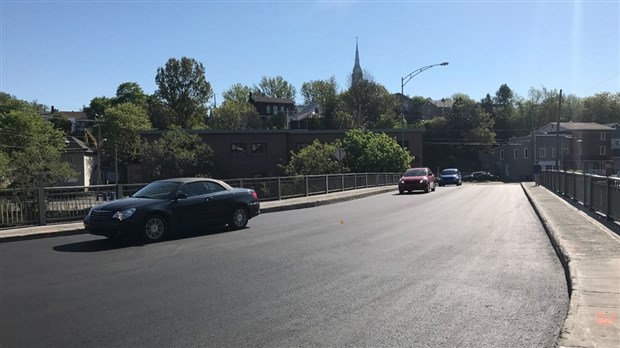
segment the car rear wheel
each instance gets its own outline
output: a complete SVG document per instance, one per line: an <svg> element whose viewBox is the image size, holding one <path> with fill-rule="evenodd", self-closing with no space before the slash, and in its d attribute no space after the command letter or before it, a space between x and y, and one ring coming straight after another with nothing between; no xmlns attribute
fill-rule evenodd
<svg viewBox="0 0 620 348"><path fill-rule="evenodd" d="M146 218L142 228L142 236L145 242L155 242L160 241L164 239L167 233L167 229L166 222L164 218L158 215L153 215Z"/></svg>
<svg viewBox="0 0 620 348"><path fill-rule="evenodd" d="M229 223L229 227L234 230L243 228L247 225L248 221L248 214L247 210L243 207L239 206L234 209L231 215Z"/></svg>

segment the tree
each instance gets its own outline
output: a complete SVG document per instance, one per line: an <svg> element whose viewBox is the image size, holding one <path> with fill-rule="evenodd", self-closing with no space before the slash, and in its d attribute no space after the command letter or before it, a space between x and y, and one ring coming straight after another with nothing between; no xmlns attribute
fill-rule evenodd
<svg viewBox="0 0 620 348"><path fill-rule="evenodd" d="M130 103L124 103L110 108L107 110L104 121L100 123L102 127L102 137L106 139L103 144L99 144L107 153L112 153L116 150L122 161L129 162L137 157L139 153L140 139L139 132L145 130L150 130L152 127L145 110L137 105ZM99 139L100 143L103 140Z"/></svg>
<svg viewBox="0 0 620 348"><path fill-rule="evenodd" d="M295 87L290 84L280 76L276 76L278 77L272 78L262 77L261 81L258 86L256 84L253 88L253 92L266 97L277 98L290 99L294 100L296 95L296 91Z"/></svg>
<svg viewBox="0 0 620 348"><path fill-rule="evenodd" d="M44 120L40 115L40 110L34 105L17 99L5 93L0 93L0 168L0 186L12 185L18 187L38 187L47 185L56 184L71 177L76 175L67 162L60 160L60 156L66 145L64 132L54 127L52 123Z"/></svg>
<svg viewBox="0 0 620 348"><path fill-rule="evenodd" d="M499 106L506 106L511 104L512 102L513 97L513 93L511 89L506 85L508 84L502 84L496 93L496 95L494 99L495 104Z"/></svg>
<svg viewBox="0 0 620 348"><path fill-rule="evenodd" d="M160 139L153 141L144 141L141 148L142 156L143 172L145 176L149 181L159 179L187 176L191 177L196 176L208 176L213 167L212 160L214 153L210 146L203 143L198 135L189 133L177 127L174 127L170 130L165 132Z"/></svg>
<svg viewBox="0 0 620 348"><path fill-rule="evenodd" d="M117 87L116 96L114 103L116 105L128 103L134 104L143 108L146 108L147 100L147 96L137 82L126 82L121 84Z"/></svg>
<svg viewBox="0 0 620 348"><path fill-rule="evenodd" d="M279 112L275 115L271 116L268 120L268 127L271 129L286 129L288 125L288 120L287 116L283 113Z"/></svg>
<svg viewBox="0 0 620 348"><path fill-rule="evenodd" d="M83 110L88 118L92 120L96 118L105 114L105 110L110 107L113 106L114 102L112 99L103 96L101 97L96 97L91 100L88 106L83 107Z"/></svg>
<svg viewBox="0 0 620 348"><path fill-rule="evenodd" d="M455 140L467 142L480 143L485 144L490 146L495 140L495 135L493 128L494 123L490 115L486 112L470 98L459 97L455 101L450 112L446 118L446 128L451 131L450 137Z"/></svg>
<svg viewBox="0 0 620 348"><path fill-rule="evenodd" d="M290 176L303 175L317 175L343 173L347 171L334 155L341 145L339 141L332 143L323 143L315 139L312 144L303 148L296 153L291 151L291 158L288 164L282 167L286 175Z"/></svg>
<svg viewBox="0 0 620 348"><path fill-rule="evenodd" d="M56 129L60 130L66 135L67 135L71 134L72 128L72 124L71 122L64 114L60 113L55 113L51 115L49 116L51 116L49 120L54 126Z"/></svg>
<svg viewBox="0 0 620 348"><path fill-rule="evenodd" d="M320 105L322 110L323 124L324 128L331 129L335 129L339 128L339 124L335 120L335 114L338 103L338 87L334 76L327 80L317 80L306 82L302 85L301 92L305 105L316 103Z"/></svg>
<svg viewBox="0 0 620 348"><path fill-rule="evenodd" d="M212 94L211 85L206 79L204 66L192 58L183 57L179 60L174 58L170 58L164 67L159 67L155 79L159 89L154 93L170 108L171 124L176 125L186 129L204 127L204 123L207 115L207 104Z"/></svg>
<svg viewBox="0 0 620 348"><path fill-rule="evenodd" d="M224 97L224 102L228 101L235 102L249 102L249 96L252 91L250 87L242 85L237 83L233 85L227 90L222 93L223 99Z"/></svg>
<svg viewBox="0 0 620 348"><path fill-rule="evenodd" d="M593 96L588 97L583 100L583 112L581 120L585 122L595 122L603 124L609 123L620 122L620 93L612 94L608 92L598 93Z"/></svg>
<svg viewBox="0 0 620 348"><path fill-rule="evenodd" d="M349 89L340 95L345 107L345 111L354 116L356 128L375 128L379 115L398 109L398 102L395 96L389 93L385 87L372 81L365 79L361 79L358 83L351 85Z"/></svg>
<svg viewBox="0 0 620 348"><path fill-rule="evenodd" d="M383 133L378 134L363 130L351 130L346 132L343 142L343 148L346 154L344 161L345 166L353 172L400 172L408 168L413 160L412 156L398 144L396 140Z"/></svg>

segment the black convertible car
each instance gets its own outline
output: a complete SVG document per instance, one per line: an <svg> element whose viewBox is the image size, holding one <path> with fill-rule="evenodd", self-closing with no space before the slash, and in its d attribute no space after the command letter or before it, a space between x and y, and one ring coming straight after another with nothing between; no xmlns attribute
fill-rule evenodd
<svg viewBox="0 0 620 348"><path fill-rule="evenodd" d="M255 191L247 188L234 188L219 180L203 178L178 178L152 182L131 196L93 207L84 219L85 230L92 234L105 236L114 239L120 239L127 235L137 235L147 242L153 242L163 240L169 232L174 232L187 228L198 228L210 225L227 225L232 229L241 229L247 225L248 220L260 214L260 203Z"/></svg>

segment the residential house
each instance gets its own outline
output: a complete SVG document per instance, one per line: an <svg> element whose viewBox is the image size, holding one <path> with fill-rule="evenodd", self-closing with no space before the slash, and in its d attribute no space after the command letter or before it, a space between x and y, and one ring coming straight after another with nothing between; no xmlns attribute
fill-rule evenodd
<svg viewBox="0 0 620 348"><path fill-rule="evenodd" d="M294 115L288 115L288 121L289 129L309 129L309 121L313 119L322 118L322 109L319 103L314 103L304 106L296 106Z"/></svg>
<svg viewBox="0 0 620 348"><path fill-rule="evenodd" d="M444 116L448 115L452 108L454 101L449 99L433 100L429 99L420 109L421 114L423 119L431 119L435 117Z"/></svg>
<svg viewBox="0 0 620 348"><path fill-rule="evenodd" d="M533 167L536 160L545 169L556 169L556 161L558 167L563 170L579 170L589 173L604 174L612 167L611 152L611 135L615 128L595 123L585 123L565 122L560 124L559 132L556 132L557 123L550 123L538 129L528 136L516 138L511 138L507 144L500 145L492 150L487 166L495 170L506 181L531 180ZM557 155L558 144L561 152L561 156Z"/></svg>
<svg viewBox="0 0 620 348"><path fill-rule="evenodd" d="M274 115L278 115L280 113L284 114L287 118L295 113L295 103L292 99L278 98L265 97L261 96L256 96L250 93L249 98L249 102L254 106L263 122L268 122Z"/></svg>
<svg viewBox="0 0 620 348"><path fill-rule="evenodd" d="M66 147L61 156L61 160L67 162L77 174L76 176L67 180L63 183L60 184L63 186L87 186L95 184L94 180L96 175L95 173L96 167L96 150L92 147L76 137L71 136L66 138Z"/></svg>
<svg viewBox="0 0 620 348"><path fill-rule="evenodd" d="M610 147L613 164L616 175L620 176L620 123L615 123L606 125L614 129L611 136L611 143Z"/></svg>

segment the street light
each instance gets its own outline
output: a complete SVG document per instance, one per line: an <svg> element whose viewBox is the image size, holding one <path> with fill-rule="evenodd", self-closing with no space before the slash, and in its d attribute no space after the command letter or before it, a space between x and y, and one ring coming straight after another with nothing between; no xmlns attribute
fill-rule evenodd
<svg viewBox="0 0 620 348"><path fill-rule="evenodd" d="M411 79L419 74L424 71L436 66L446 66L450 64L447 62L443 62L441 63L433 64L422 67L401 78L401 101L404 96L404 87ZM401 145L404 149L404 129L405 121L402 102L401 103Z"/></svg>

